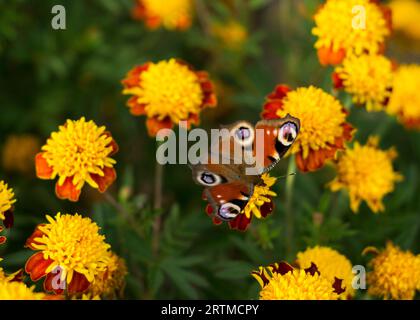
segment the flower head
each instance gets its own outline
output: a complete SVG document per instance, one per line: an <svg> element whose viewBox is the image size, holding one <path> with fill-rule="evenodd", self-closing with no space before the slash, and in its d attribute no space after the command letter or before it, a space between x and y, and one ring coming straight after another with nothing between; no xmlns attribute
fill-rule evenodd
<svg viewBox="0 0 420 320"><path fill-rule="evenodd" d="M416 290L420 290L420 256L407 251L403 251L398 247L392 244L392 242L388 242L385 249L381 251L375 248L369 247L364 250L364 254L370 252L376 255L369 263L372 269L367 275L368 293L373 296L382 297L385 299L408 300L413 300Z"/></svg>
<svg viewBox="0 0 420 320"><path fill-rule="evenodd" d="M3 162L3 166L6 170L10 171L14 171L26 174L33 171L33 160L40 147L40 142L38 138L32 135L12 135L7 138L3 148L3 153L2 158Z"/></svg>
<svg viewBox="0 0 420 320"><path fill-rule="evenodd" d="M213 91L213 85L209 79L207 72L195 71L190 67L183 63L174 59L166 61L161 61L157 63L147 63L141 66L136 67L130 71L122 82L124 86L123 94L128 94L132 96L127 103L131 113L136 116L144 115L148 118L146 124L150 135L154 137L161 128L172 128L174 124L177 125L181 121L187 121L187 125L199 123L199 115L204 108L216 106L216 97Z"/></svg>
<svg viewBox="0 0 420 320"><path fill-rule="evenodd" d="M392 13L392 19L393 29L400 32L413 39L420 40L420 3L416 0L394 0L389 3Z"/></svg>
<svg viewBox="0 0 420 320"><path fill-rule="evenodd" d="M306 250L297 254L297 263L301 269L306 269L310 267L313 262L318 268L319 272L332 283L333 285L337 278L343 280L342 285L345 290L340 297L345 299L354 296L354 290L352 286L352 281L354 276L352 272L352 263L344 256L332 248L316 246L315 247L306 249Z"/></svg>
<svg viewBox="0 0 420 320"><path fill-rule="evenodd" d="M290 152L296 155L296 161L299 169L303 171L313 171L322 167L327 160L335 158L337 150L344 149L344 142L351 140L353 129L350 124L346 122L347 112L336 98L320 89L316 88L312 86L299 88L292 91L285 86L279 84L274 92L268 96L261 116L265 119L281 118L289 114L301 120L301 125L299 136L291 148Z"/></svg>
<svg viewBox="0 0 420 320"><path fill-rule="evenodd" d="M123 291L125 287L125 277L127 273L127 268L124 260L116 255L115 253L109 251L109 259L107 263L106 268L97 275L95 277L94 281L88 291L89 294L93 297L102 297L108 299L114 299L123 295Z"/></svg>
<svg viewBox="0 0 420 320"><path fill-rule="evenodd" d="M336 67L335 72L335 76L340 84L346 92L350 93L353 97L353 102L357 104L365 104L368 111L379 111L383 110L391 94L393 82L393 66L390 60L381 55L366 55L356 56L352 55L345 58L341 66Z"/></svg>
<svg viewBox="0 0 420 320"><path fill-rule="evenodd" d="M310 267L306 269L295 268L284 262L272 264L267 267L260 267L259 270L251 273L261 286L260 297L261 300L337 300L343 291L341 287L341 280L337 278L334 284L320 273L316 265L312 263Z"/></svg>
<svg viewBox="0 0 420 320"><path fill-rule="evenodd" d="M13 224L13 205L16 201L14 198L14 193L12 189L7 187L9 186L3 181L0 181L0 220L2 220L5 227L8 228L12 226ZM3 239L0 236L0 240Z"/></svg>
<svg viewBox="0 0 420 320"><path fill-rule="evenodd" d="M242 211L232 220L228 222L230 228L242 231L246 230L251 221L253 216L259 219L267 217L274 210L274 204L271 198L278 195L270 189L275 183L277 179L267 174L263 174L261 177L261 182L254 186L253 194L251 196ZM223 222L219 218L213 215L213 208L209 203L206 208L206 213L212 218L215 225L221 224ZM203 199L207 200L204 193L203 194Z"/></svg>
<svg viewBox="0 0 420 320"><path fill-rule="evenodd" d="M413 65L401 65L396 71L393 84L393 90L388 105L387 112L397 117L400 122L404 124L407 128L420 130L420 94L419 90L420 86L420 65Z"/></svg>
<svg viewBox="0 0 420 320"><path fill-rule="evenodd" d="M329 185L332 191L337 191L341 189L347 189L350 196L351 206L352 212L357 212L362 200L366 201L371 210L376 213L384 210L384 206L382 202L383 197L394 190L394 184L402 179L402 176L394 171L392 161L397 155L394 148L385 151L378 148L379 141L378 137L370 137L366 145L362 146L357 142L355 142L353 149L347 149L339 158L336 164L337 170L337 176Z"/></svg>
<svg viewBox="0 0 420 320"><path fill-rule="evenodd" d="M385 39L390 33L390 10L382 6L371 0L327 0L325 4L319 9L314 18L316 26L312 29L312 33L318 38L314 46L318 51L318 56L321 64L325 65L330 64L340 64L346 55L353 54L360 55L364 53L379 53L382 51Z"/></svg>
<svg viewBox="0 0 420 320"><path fill-rule="evenodd" d="M248 35L247 31L243 25L236 21L233 20L226 23L217 23L213 26L212 31L216 38L220 39L223 44L227 47L233 49L239 49L242 45L246 39Z"/></svg>
<svg viewBox="0 0 420 320"><path fill-rule="evenodd" d="M37 176L42 179L55 179L58 175L58 179L55 189L57 197L61 199L67 199L71 201L78 201L83 186L86 183L104 193L108 187L113 183L116 178L116 173L113 167L116 161L110 157L118 151L118 147L109 132L107 132L104 126L99 127L92 121L87 121L83 117L78 121L68 120L65 125L59 127L59 131L53 132L47 142L42 148L42 152L38 153L35 158L36 172Z"/></svg>
<svg viewBox="0 0 420 320"><path fill-rule="evenodd" d="M192 18L193 4L192 0L137 0L136 6L133 10L133 14L134 18L145 21L147 27L151 29L155 29L161 26L169 30L184 30L190 27Z"/></svg>
<svg viewBox="0 0 420 320"><path fill-rule="evenodd" d="M47 298L47 294L34 292L34 287L28 288L24 283L20 282L9 282L0 280L0 300L42 300Z"/></svg>
<svg viewBox="0 0 420 320"><path fill-rule="evenodd" d="M100 273L106 270L110 257L108 250L110 246L104 242L105 237L99 234L99 227L89 218L84 218L78 214L72 215L68 214L62 215L59 213L54 217L46 216L48 223L39 225L31 236L26 242L26 246L38 252L31 256L25 265L25 270L30 276L33 281L37 281L45 276L44 287L46 291L53 291L56 293L61 293L65 287L68 293L76 293L83 292L88 289L91 284Z"/></svg>

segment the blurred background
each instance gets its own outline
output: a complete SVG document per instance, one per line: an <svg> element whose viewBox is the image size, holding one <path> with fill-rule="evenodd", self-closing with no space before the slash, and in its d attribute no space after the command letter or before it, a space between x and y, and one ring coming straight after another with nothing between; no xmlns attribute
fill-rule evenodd
<svg viewBox="0 0 420 320"><path fill-rule="evenodd" d="M46 214L77 212L90 217L100 225L114 251L126 259L128 270L125 298L148 299L192 298L215 299L254 299L258 297L259 284L250 276L251 270L275 261L293 259L297 252L317 244L331 246L347 256L353 264L366 264L366 259L360 255L364 247L371 245L381 247L389 240L416 253L420 252L420 212L419 193L420 133L406 129L384 113L369 113L361 108L353 108L349 121L358 128L355 139L364 143L369 135L380 134L382 148L396 147L399 154L394 167L406 177L385 200L386 212L374 215L364 203L358 214L351 213L347 193L332 193L324 186L335 177L334 168L327 166L315 173L297 174L292 199L295 224L292 248L285 247L285 178L276 183L275 213L265 220L254 220L246 234L229 229L227 225L214 226L205 213L205 202L201 200L202 189L192 182L190 169L185 165L169 165L164 168L163 209L158 211L152 209L156 141L147 135L144 117L132 117L125 105L127 97L122 95L121 81L133 66L175 57L187 61L197 69L208 71L215 84L219 101L218 107L201 113L201 127L213 128L239 120L258 121L265 96L279 83L286 83L292 87L314 85L331 92L331 68L320 67L314 47L315 37L311 35L312 17L321 2L316 0L240 0L200 1L195 11L192 27L184 31L150 30L132 16L135 0L59 1L66 9L66 30L51 29L52 9L57 1L0 1L0 180L4 180L14 189L16 196L14 228L7 232L8 242L0 248L4 269L13 271L21 267L32 252L22 246L37 224L43 221ZM118 177L110 191L135 223L128 223L113 205L93 189L86 187L78 203L58 200L53 191L53 182L35 178L33 157L52 132L67 119L78 119L82 116L108 127L121 149L116 156ZM403 63L418 63L420 59L420 41L397 32L389 39L386 55ZM152 225L156 215L161 215L162 225L159 254L153 254L151 242ZM275 169L275 176L286 174L288 160L284 160ZM358 295L364 298L364 292L359 290Z"/></svg>

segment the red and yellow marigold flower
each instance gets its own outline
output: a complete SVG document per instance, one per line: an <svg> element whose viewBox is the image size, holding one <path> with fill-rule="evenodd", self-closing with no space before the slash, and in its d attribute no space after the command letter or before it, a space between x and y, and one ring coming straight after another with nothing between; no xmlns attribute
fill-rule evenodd
<svg viewBox="0 0 420 320"><path fill-rule="evenodd" d="M9 186L3 181L0 181L0 220L4 222L3 223L6 228L9 228L13 226L13 220L14 222L13 213L13 209L14 211L13 205L16 201L14 197L14 193L12 189L7 187ZM0 243L4 242L5 238L4 237L0 237Z"/></svg>
<svg viewBox="0 0 420 320"><path fill-rule="evenodd" d="M136 5L133 10L134 19L143 20L149 29L155 29L162 26L169 30L183 30L187 29L191 26L193 9L193 0L137 0Z"/></svg>
<svg viewBox="0 0 420 320"><path fill-rule="evenodd" d="M347 92L352 95L354 103L366 106L367 111L379 111L384 110L385 106L388 102L391 94L393 82L393 65L391 61L384 56L375 54L367 55L358 56L352 55L345 58L342 65L335 68L335 73L333 74L334 84L336 88L342 88Z"/></svg>
<svg viewBox="0 0 420 320"><path fill-rule="evenodd" d="M136 116L146 115L147 119L146 123L148 130L150 136L155 136L160 129L167 128L171 128L175 125L178 125L180 121L187 121L188 126L199 123L199 115L204 108L209 107L215 107L217 103L212 82L210 81L207 73L203 71L194 71L191 67L184 63L173 59L166 61L161 61L157 63L148 63L136 67L130 71L122 82L124 86L123 94L133 95L127 103L131 113Z"/></svg>
<svg viewBox="0 0 420 320"><path fill-rule="evenodd" d="M261 287L260 296L260 300L337 300L344 291L341 287L342 280L337 278L333 283L321 274L314 262L308 269L295 268L285 262L272 264L267 267L260 267L258 271L253 271L252 276L257 280Z"/></svg>
<svg viewBox="0 0 420 320"><path fill-rule="evenodd" d="M396 70L393 85L393 90L388 105L387 112L396 116L401 123L407 128L412 129L420 130L420 94L419 90L420 86L420 65L410 64L412 65L402 65Z"/></svg>
<svg viewBox="0 0 420 320"><path fill-rule="evenodd" d="M118 146L110 134L104 126L99 127L92 121L86 121L83 116L79 121L67 120L66 125L60 126L58 132L53 132L45 145L41 148L42 152L38 153L35 158L36 172L38 178L45 179L54 179L58 177L55 187L55 191L58 198L73 201L78 201L82 188L86 182L92 187L97 189L101 192L105 192L110 185L116 180L116 172L114 168L116 161L110 157L118 151Z"/></svg>
<svg viewBox="0 0 420 320"><path fill-rule="evenodd" d="M368 293L373 296L380 297L385 299L406 300L413 300L416 290L420 290L420 255L415 255L409 251L404 251L397 247L392 242L388 242L385 249L379 250L373 247L366 248L363 253L372 253L376 256L368 263L372 269L367 275Z"/></svg>
<svg viewBox="0 0 420 320"><path fill-rule="evenodd" d="M318 268L319 272L333 284L335 283L337 278L342 280L342 287L344 290L340 297L342 299L351 298L354 294L354 290L352 286L353 276L351 263L346 257L335 250L329 247L315 246L297 254L297 263L301 269L307 269L314 263Z"/></svg>
<svg viewBox="0 0 420 320"><path fill-rule="evenodd" d="M352 212L358 212L359 207L362 200L366 201L370 209L376 213L385 210L382 200L385 195L393 191L395 183L401 180L402 176L394 171L392 161L397 157L397 153L394 148L385 151L378 148L379 141L379 137L370 137L366 145L361 145L356 141L354 147L346 149L336 162L337 176L329 185L332 191L337 191L341 189L347 189L350 196L350 204Z"/></svg>
<svg viewBox="0 0 420 320"><path fill-rule="evenodd" d="M228 222L230 228L242 231L246 230L251 222L253 215L258 219L266 218L270 214L271 214L274 208L274 204L271 198L278 195L270 189L276 182L277 178L273 177L268 174L263 174L261 184L254 186L253 194L251 196L243 210L232 220ZM223 221L214 215L212 206L209 203L206 208L206 213L212 218L214 225L220 225ZM203 191L203 199L207 200L204 193Z"/></svg>
<svg viewBox="0 0 420 320"><path fill-rule="evenodd" d="M392 19L393 29L398 32L400 32L409 37L416 40L420 40L420 2L416 0L394 0L389 3L392 13Z"/></svg>
<svg viewBox="0 0 420 320"><path fill-rule="evenodd" d="M391 30L391 13L389 8L379 5L377 0L327 0L325 4L320 7L314 18L316 26L312 29L312 33L318 38L314 46L318 51L318 56L319 60L322 65L334 64L340 64L346 55L354 54L359 55L366 53L379 53L383 51L384 43ZM363 8L364 12L359 12L359 8ZM365 18L365 24L359 20Z"/></svg>
<svg viewBox="0 0 420 320"><path fill-rule="evenodd" d="M38 293L34 291L34 286L30 288L25 285L24 283L20 282L15 282L1 281L0 279L0 300L43 300L49 297L44 293Z"/></svg>
<svg viewBox="0 0 420 320"><path fill-rule="evenodd" d="M3 167L8 171L13 171L25 174L29 173L33 173L33 160L38 151L40 147L40 140L35 136L27 134L23 135L12 135L7 138L3 148L2 157Z"/></svg>
<svg viewBox="0 0 420 320"><path fill-rule="evenodd" d="M29 258L25 266L25 270L30 276L32 281L37 281L45 277L44 284L45 291L60 294L65 290L69 294L76 294L86 291L94 281L97 276L106 270L110 257L109 251L110 246L104 242L105 237L99 233L99 226L89 218L85 218L77 214L72 215L68 214L62 215L59 213L54 217L46 216L49 223L38 225L34 232L26 242L26 246L38 252Z"/></svg>
<svg viewBox="0 0 420 320"><path fill-rule="evenodd" d="M120 258L114 252L109 252L109 259L107 263L106 268L97 275L95 277L94 281L90 287L87 293L92 297L101 297L105 299L115 299L123 296L123 292L125 287L125 277L127 274L127 268L124 259Z"/></svg>
<svg viewBox="0 0 420 320"><path fill-rule="evenodd" d="M322 167L327 160L334 159L338 150L344 149L345 142L352 140L353 130L352 126L345 120L348 113L336 98L320 89L312 86L308 87L302 87L292 91L286 86L282 85L278 85L273 93L267 96L267 100L263 108L262 117L265 119L272 119L285 117L288 114L300 119L301 125L299 136L291 148L290 153L296 154L296 162L299 169L305 172L310 171L314 171Z"/></svg>

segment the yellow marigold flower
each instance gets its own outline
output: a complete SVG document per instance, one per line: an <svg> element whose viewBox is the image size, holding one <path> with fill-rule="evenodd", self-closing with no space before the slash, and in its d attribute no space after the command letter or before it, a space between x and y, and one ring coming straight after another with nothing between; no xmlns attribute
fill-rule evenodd
<svg viewBox="0 0 420 320"><path fill-rule="evenodd" d="M334 87L338 88L343 87L346 92L350 93L353 97L353 102L357 104L365 104L368 111L379 111L383 110L391 94L393 82L393 66L390 60L381 55L366 55L356 56L352 55L345 58L341 66L336 67L334 77L337 80Z"/></svg>
<svg viewBox="0 0 420 320"><path fill-rule="evenodd" d="M289 114L301 120L301 126L298 138L292 146L290 152L296 154L296 160L298 168L304 172L317 170L323 166L327 160L334 159L337 151L344 148L344 142L352 139L353 129L351 125L346 122L347 112L341 104L336 98L320 89L312 86L299 88L291 91L287 86L282 85L278 85L273 93L269 95L263 108L262 117L265 119L281 118Z"/></svg>
<svg viewBox="0 0 420 320"><path fill-rule="evenodd" d="M272 177L268 174L263 174L261 178L262 178L262 183L254 187L253 193L247 204L241 213L246 215L247 218L251 218L251 215L253 215L257 218L261 218L264 217L264 211L263 214L260 210L263 205L267 203L272 203L272 198L278 195L270 189L276 182L277 178Z"/></svg>
<svg viewBox="0 0 420 320"><path fill-rule="evenodd" d="M392 19L393 29L397 31L401 32L410 37L414 39L420 40L420 3L416 0L394 0L389 3L392 13Z"/></svg>
<svg viewBox="0 0 420 320"><path fill-rule="evenodd" d="M0 281L0 300L42 300L47 298L47 295L43 293L38 293L34 292L34 287L28 288L24 283L20 282L12 282Z"/></svg>
<svg viewBox="0 0 420 320"><path fill-rule="evenodd" d="M232 49L236 49L240 48L246 39L247 39L248 33L243 25L236 21L233 20L226 23L217 23L213 26L212 31L216 38L220 39L221 42L227 47Z"/></svg>
<svg viewBox="0 0 420 320"><path fill-rule="evenodd" d="M0 183L0 220L2 220L5 227L8 228L12 226L13 224L13 205L16 201L16 199L14 199L14 194L13 189L7 187L9 186L5 183L5 182L1 180ZM0 243L2 243L1 241L4 237L0 237Z"/></svg>
<svg viewBox="0 0 420 320"><path fill-rule="evenodd" d="M114 299L123 296L123 292L125 287L125 277L127 273L127 268L124 259L120 258L114 252L109 252L109 259L106 266L105 270L100 272L95 278L94 281L89 289L90 296L95 297L102 297L108 299Z"/></svg>
<svg viewBox="0 0 420 320"><path fill-rule="evenodd" d="M385 299L410 300L414 298L416 290L420 290L420 256L414 254L409 251L403 251L391 242L387 242L385 250L380 251L375 248L369 247L364 250L364 254L370 252L376 255L369 263L372 269L367 275L368 293L373 296L382 297Z"/></svg>
<svg viewBox="0 0 420 320"><path fill-rule="evenodd" d="M351 262L343 255L331 248L327 247L315 246L297 254L297 263L301 269L305 269L309 268L313 262L318 268L319 272L333 284L334 284L337 278L343 280L341 284L345 291L339 297L345 299L354 296L354 290L352 286L353 276Z"/></svg>
<svg viewBox="0 0 420 320"><path fill-rule="evenodd" d="M259 270L251 273L261 286L260 297L261 300L337 300L343 291L340 286L339 280L332 284L330 280L323 276L318 270L316 265L312 263L308 269L303 269L295 268L284 262L273 264L267 267L260 267Z"/></svg>
<svg viewBox="0 0 420 320"><path fill-rule="evenodd" d="M33 171L33 160L40 147L40 142L38 138L32 135L12 135L7 138L3 148L3 153L2 157L3 162L3 166L6 170L10 171L14 171L26 174Z"/></svg>
<svg viewBox="0 0 420 320"><path fill-rule="evenodd" d="M327 0L325 4L319 9L314 18L315 22L315 26L311 31L318 38L314 46L318 51L318 56L321 64L325 65L330 64L339 64L347 54L379 53L383 50L383 46L385 39L390 33L390 14L389 9L379 5L371 0Z"/></svg>
<svg viewBox="0 0 420 320"><path fill-rule="evenodd" d="M210 81L206 72L199 71L195 71L186 64L173 59L156 63L149 63L133 68L122 82L124 86L123 94L133 95L127 103L131 113L136 116L146 115L147 119L146 123L150 136L155 136L160 129L165 128L172 128L174 124L177 125L181 121L187 121L187 125L199 123L199 115L204 108L216 106L217 102L212 82Z"/></svg>
<svg viewBox="0 0 420 320"><path fill-rule="evenodd" d="M59 131L53 132L47 142L42 148L42 152L37 154L35 159L36 171L37 176L42 179L55 179L58 175L58 179L55 189L57 197L61 199L67 199L71 201L78 201L83 185L87 183L94 188L99 189L100 192L104 192L116 180L116 172L113 167L116 161L110 157L118 151L118 146L104 126L99 127L92 121L86 121L83 116L79 121L67 120L66 124L59 127Z"/></svg>
<svg viewBox="0 0 420 320"><path fill-rule="evenodd" d="M336 164L337 170L337 176L329 185L332 191L337 191L341 189L347 189L350 196L351 208L353 212L358 212L359 207L362 200L366 201L371 210L376 213L384 210L384 206L382 202L383 197L394 190L394 184L402 179L402 176L393 170L392 160L398 156L394 148L384 151L378 148L379 141L379 137L370 137L366 145L362 146L357 142L355 142L353 149L348 148L339 158Z"/></svg>
<svg viewBox="0 0 420 320"><path fill-rule="evenodd" d="M133 10L133 15L135 19L144 20L148 28L155 29L161 26L170 30L183 30L188 29L191 25L192 20L193 2L192 0L137 0L136 6Z"/></svg>
<svg viewBox="0 0 420 320"><path fill-rule="evenodd" d="M420 94L419 90L420 86L420 65L410 64L412 65L401 65L397 70L394 77L393 89L388 106L387 110L391 115L396 115L399 121L404 124L407 128L420 130Z"/></svg>
<svg viewBox="0 0 420 320"><path fill-rule="evenodd" d="M26 246L38 252L31 256L27 262L24 270L30 275L32 281L37 281L45 276L44 287L46 291L53 291L58 294L62 293L65 287L69 294L78 293L86 291L98 275L106 269L110 258L109 251L110 246L104 242L105 237L99 234L99 226L89 218L84 218L77 214L72 215L68 214L62 215L59 213L54 217L46 216L48 223L39 225L31 236L26 242Z"/></svg>

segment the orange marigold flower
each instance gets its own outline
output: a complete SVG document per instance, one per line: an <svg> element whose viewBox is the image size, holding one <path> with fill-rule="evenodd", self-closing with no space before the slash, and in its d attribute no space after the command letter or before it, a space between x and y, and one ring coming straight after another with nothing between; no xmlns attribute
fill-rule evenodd
<svg viewBox="0 0 420 320"><path fill-rule="evenodd" d="M355 142L353 149L347 148L344 153L340 156L336 163L337 171L337 176L329 185L332 191L337 191L341 189L347 189L350 196L351 208L353 212L357 212L359 208L361 201L365 200L372 211L376 213L385 210L382 200L385 195L393 191L395 183L401 180L402 176L394 171L392 161L397 155L396 151L392 148L386 151L378 149L379 137L370 137L366 145L362 146L357 142Z"/></svg>
<svg viewBox="0 0 420 320"><path fill-rule="evenodd" d="M391 16L389 8L379 5L375 0L327 0L325 4L320 7L314 18L316 26L312 29L312 33L318 37L314 47L318 50L319 61L322 65L335 64L340 64L347 54L379 53L383 50L385 38L390 34L391 28Z"/></svg>
<svg viewBox="0 0 420 320"><path fill-rule="evenodd" d="M380 250L373 247L369 247L364 250L363 254L372 253L376 256L368 263L372 269L367 275L368 293L373 296L380 297L385 299L406 300L413 300L416 290L420 290L420 255L415 255L411 252L402 250L389 241L386 245L386 249Z"/></svg>
<svg viewBox="0 0 420 320"><path fill-rule="evenodd" d="M3 181L0 181L0 220L2 220L5 227L9 228L13 226L14 220L13 213L14 209L13 205L16 201L14 194L13 189L9 188L7 184ZM0 243L4 243L6 239L4 237L0 237Z"/></svg>
<svg viewBox="0 0 420 320"><path fill-rule="evenodd" d="M118 146L109 132L107 132L104 126L99 127L92 121L86 121L83 116L80 120L75 121L71 120L67 120L66 124L59 127L59 132L53 132L47 142L42 148L42 152L38 153L35 158L36 172L38 178L45 179L55 179L58 175L58 180L55 187L55 191L58 198L73 201L78 201L83 186L86 183L104 193L108 187L116 180L116 172L113 167L116 161L110 157L118 151Z"/></svg>
<svg viewBox="0 0 420 320"><path fill-rule="evenodd" d="M296 162L299 169L304 172L317 170L323 166L327 160L334 159L338 150L344 149L344 142L352 140L353 130L352 126L345 120L348 113L336 98L320 89L312 86L299 88L291 91L287 86L280 85L268 96L263 108L262 117L265 119L281 118L289 114L301 120L301 127L299 136L291 148L290 152L296 155Z"/></svg>
<svg viewBox="0 0 420 320"><path fill-rule="evenodd" d="M150 29L156 29L162 26L169 30L183 30L188 29L191 25L192 20L193 2L192 0L137 0L132 13L134 18L140 20L144 20L146 25Z"/></svg>
<svg viewBox="0 0 420 320"><path fill-rule="evenodd" d="M260 296L260 300L337 300L344 291L342 287L342 280L336 277L333 283L319 272L317 266L313 263L306 269L295 268L285 262L272 264L267 267L260 267L258 271L253 271L252 275L259 283L261 287Z"/></svg>
<svg viewBox="0 0 420 320"><path fill-rule="evenodd" d="M392 19L393 29L396 31L401 32L407 36L415 40L420 40L420 2L416 0L394 0L389 3L392 13Z"/></svg>
<svg viewBox="0 0 420 320"><path fill-rule="evenodd" d="M54 217L46 216L49 223L38 225L34 232L26 242L26 246L38 252L31 256L26 263L25 270L30 276L32 281L37 281L45 277L44 284L45 291L60 294L66 290L69 295L85 292L94 281L96 276L105 271L110 258L109 250L110 246L104 242L105 237L99 233L99 227L89 218L84 218L78 214L72 215L68 214L62 215L59 213Z"/></svg>
<svg viewBox="0 0 420 320"><path fill-rule="evenodd" d="M7 138L3 148L2 161L3 159L3 166L5 170L19 172L24 174L33 173L33 160L40 147L40 140L35 136L26 134L24 135L12 135Z"/></svg>
<svg viewBox="0 0 420 320"><path fill-rule="evenodd" d="M398 119L406 128L420 130L420 94L419 90L420 86L420 65L410 64L412 65L403 65L399 66L395 73L393 85L393 90L388 104L387 111L390 114L395 115Z"/></svg>
<svg viewBox="0 0 420 320"><path fill-rule="evenodd" d="M207 73L203 71L195 71L189 66L181 62L174 59L166 61L161 61L157 63L147 63L141 66L137 66L128 73L126 78L122 82L124 86L123 94L133 95L127 103L131 113L136 116L145 115L147 118L146 124L150 136L155 136L160 129L167 128L172 128L174 124L177 125L181 121L187 121L188 126L199 123L199 115L202 110L207 107L215 107L217 103L212 82L210 81Z"/></svg>
<svg viewBox="0 0 420 320"><path fill-rule="evenodd" d="M390 98L393 84L393 63L383 55L366 55L356 56L352 55L345 58L342 65L335 68L335 74L334 76L336 87L342 87L347 92L353 96L353 102L357 104L365 104L367 111L380 111L384 109ZM337 79L339 84L337 86Z"/></svg>

